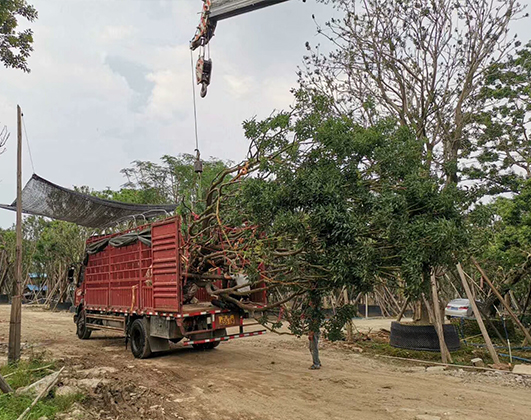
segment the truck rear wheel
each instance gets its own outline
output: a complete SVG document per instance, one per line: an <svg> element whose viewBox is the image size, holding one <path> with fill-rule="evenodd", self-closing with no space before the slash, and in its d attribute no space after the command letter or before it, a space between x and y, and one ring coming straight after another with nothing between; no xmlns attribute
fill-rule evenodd
<svg viewBox="0 0 531 420"><path fill-rule="evenodd" d="M92 331L87 327L85 310L83 309L82 309L79 314L77 319L76 328L77 326L76 331L78 338L85 340L90 338Z"/></svg>
<svg viewBox="0 0 531 420"><path fill-rule="evenodd" d="M194 349L199 350L210 350L216 348L221 343L218 341L215 342L203 343L198 344L194 344L192 345Z"/></svg>
<svg viewBox="0 0 531 420"><path fill-rule="evenodd" d="M142 358L140 359L148 358L152 353L149 341L149 338L145 320L143 319L137 319L132 323L130 331L131 350L135 358Z"/></svg>

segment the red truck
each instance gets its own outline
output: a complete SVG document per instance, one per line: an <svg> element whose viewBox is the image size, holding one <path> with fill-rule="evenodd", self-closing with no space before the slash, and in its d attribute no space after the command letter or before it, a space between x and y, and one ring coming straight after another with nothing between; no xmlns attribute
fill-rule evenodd
<svg viewBox="0 0 531 420"><path fill-rule="evenodd" d="M180 217L172 217L127 231L104 236L91 237L87 242L87 253L79 278L75 296L76 312L74 318L77 328L77 334L80 339L88 339L93 330L109 330L123 332L130 342L133 355L138 358L147 358L153 353L169 349L169 342L183 341L183 345L205 350L217 347L222 341L264 334L265 330L243 331L250 326L258 323L244 324L244 319L250 316L239 308L229 308L212 299L203 287L197 289L191 303L186 303L191 297L186 293L187 283L183 269L185 258L185 245L180 232ZM265 291L251 293L250 300L258 306L266 302ZM227 329L235 329L236 333L229 333Z"/></svg>

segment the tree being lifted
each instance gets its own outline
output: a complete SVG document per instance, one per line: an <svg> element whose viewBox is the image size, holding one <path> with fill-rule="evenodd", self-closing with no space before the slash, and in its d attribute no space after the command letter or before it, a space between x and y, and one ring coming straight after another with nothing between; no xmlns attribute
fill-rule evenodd
<svg viewBox="0 0 531 420"><path fill-rule="evenodd" d="M312 101L313 109L309 113L298 108L291 113L280 113L262 122L250 121L245 124L246 133L252 144L248 159L240 165L222 172L206 196L207 210L189 223L188 275L212 294L243 308L248 308L238 297L248 294L239 291L245 284L217 289L213 281L244 272L252 285L268 291L276 298L266 309L294 300L285 312L293 330L299 333L305 330L312 317L301 314L308 310L307 297L310 289L324 295L344 286L361 291L370 291L378 278L386 278L392 285L404 280L410 294L419 294L430 268L451 263L451 254L464 242L461 214L456 204L460 193L454 188L441 188L440 180L423 170L422 149L409 129L396 124L391 120L384 120L369 128L363 128L347 118L329 116L332 104L325 98L308 96L299 91L299 100L305 104ZM347 305L327 326L329 331L337 331L337 321L344 324L354 313Z"/></svg>
<svg viewBox="0 0 531 420"><path fill-rule="evenodd" d="M483 104L479 97L482 82L492 65L502 61L518 45L508 35L510 21L521 16L522 7L516 0L493 2L485 0L450 1L446 0L362 1L331 0L332 4L344 15L318 29L335 47L326 57L306 44L310 52L300 73L300 87L296 92L297 104L292 112L278 114L262 122L250 121L245 124L246 133L252 144L248 159L240 165L222 173L207 194L207 210L189 224L190 243L189 276L207 287L213 295L243 307L238 291L245 286L217 288L212 281L246 271L250 282L274 293L279 298L270 307L291 300L300 304L315 281L323 294L344 285L359 291L369 291L378 277L405 288L408 296L419 301L422 295L430 296L430 277L435 269L455 266L455 259L466 240L466 230L462 218L471 201L457 186L460 174L459 161L470 155L472 138L468 134L475 115ZM298 330L301 307L291 305L293 326Z"/></svg>

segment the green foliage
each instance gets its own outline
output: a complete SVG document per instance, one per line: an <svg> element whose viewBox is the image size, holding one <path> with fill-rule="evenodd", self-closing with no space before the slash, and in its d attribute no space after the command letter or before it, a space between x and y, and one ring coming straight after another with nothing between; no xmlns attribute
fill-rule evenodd
<svg viewBox="0 0 531 420"><path fill-rule="evenodd" d="M477 163L464 171L470 178L475 180L484 188L480 191L484 194L494 195L505 192L518 192L522 187L522 183L531 176L531 146L528 129L531 115L531 43L528 43L505 61L493 64L488 70L485 76L480 96L482 104L482 111L474 115L476 142L473 149L477 155Z"/></svg>
<svg viewBox="0 0 531 420"><path fill-rule="evenodd" d="M267 237L290 237L303 252L296 257L299 265L303 259L305 270L298 275L317 275L311 267L322 269L318 286L326 292L343 285L362 291L370 290L377 277L402 278L410 295L418 295L431 268L453 263L453 255L465 242L461 204L467 198L455 187L445 187L424 166L423 148L409 129L390 120L384 120L366 129L344 117L326 117L328 103L314 97L315 109L299 118L283 113L264 121L250 121L245 124L247 136L269 154L277 153L275 158L261 161L259 174L242 185L237 200L240 205L239 212L264 229Z"/></svg>
<svg viewBox="0 0 531 420"><path fill-rule="evenodd" d="M357 315L357 308L352 305L343 305L337 309L335 314L330 318L325 321L323 325L326 333L326 338L331 341L335 341L344 340L345 338L343 331L344 326L350 321Z"/></svg>
<svg viewBox="0 0 531 420"><path fill-rule="evenodd" d="M528 267L531 250L531 180L522 181L520 193L511 198L499 197L489 204L477 206L469 215L470 224L473 228L471 253L482 262L483 267L491 277L505 284L501 287L504 292L508 291L512 286L516 286L517 296L522 297L527 295L530 279Z"/></svg>
<svg viewBox="0 0 531 420"><path fill-rule="evenodd" d="M89 233L85 228L63 221L55 221L36 216L28 216L23 219L23 274L25 279L31 272L40 275L40 279L49 278L56 280L64 276L69 265L79 263L83 255L86 239ZM15 259L16 236L14 227L4 230L0 230L0 247L6 250L11 264Z"/></svg>
<svg viewBox="0 0 531 420"><path fill-rule="evenodd" d="M30 28L21 31L17 31L18 23L18 18L22 17L31 22L38 18L38 13L34 7L28 4L26 0L2 0L0 3L0 61L8 68L14 68L23 70L25 72L29 72L30 70L27 64L27 60L33 50L33 32Z"/></svg>

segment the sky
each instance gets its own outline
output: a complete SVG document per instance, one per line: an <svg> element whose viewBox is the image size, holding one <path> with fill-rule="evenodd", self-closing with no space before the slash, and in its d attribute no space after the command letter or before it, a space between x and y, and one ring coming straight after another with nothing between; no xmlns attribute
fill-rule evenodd
<svg viewBox="0 0 531 420"><path fill-rule="evenodd" d="M7 125L12 134L6 152L0 156L0 203L12 203L16 193L16 104L22 107L35 173L65 187L86 185L98 191L107 188L117 189L126 181L119 172L135 160L157 160L165 154L193 153L195 145L192 93L192 75L189 42L195 32L202 4L201 0L29 0L39 12L39 19L30 25L34 32L34 50L29 61L31 73L0 67L0 126ZM276 109L286 109L294 102L289 88L296 86L296 72L306 51L306 40L313 45L324 40L317 36L312 14L321 24L334 14L331 7L312 0L292 0L284 3L219 22L210 50L213 61L213 76L206 99L197 98L200 149L203 158L213 157L235 161L243 160L249 146L242 132L242 122L255 116L265 118ZM527 20L514 23L514 28L523 42L531 39L531 28ZM25 139L23 179L25 184L33 172ZM15 222L14 213L0 209L0 227L9 227Z"/></svg>
<svg viewBox="0 0 531 420"><path fill-rule="evenodd" d="M119 171L135 160L157 160L164 154L195 153L191 61L189 43L199 22L202 0L29 0L39 12L39 19L29 26L34 30L34 50L29 61L31 73L0 67L0 126L7 125L11 133L6 152L0 156L0 203L11 203L16 195L16 104L22 107L35 173L65 187L86 185L98 191L107 187L117 189L126 181ZM213 73L208 95L205 99L197 97L200 150L203 158L213 157L235 161L243 160L249 146L243 135L242 122L252 117L265 118L275 109L285 109L294 102L289 89L297 84L296 70L304 55L306 41L317 42L312 13L323 22L332 15L332 9L313 0L294 0L219 22L210 50L213 63ZM25 183L33 173L26 142L24 138L23 178ZM0 209L0 227L10 227L15 219L11 212Z"/></svg>

